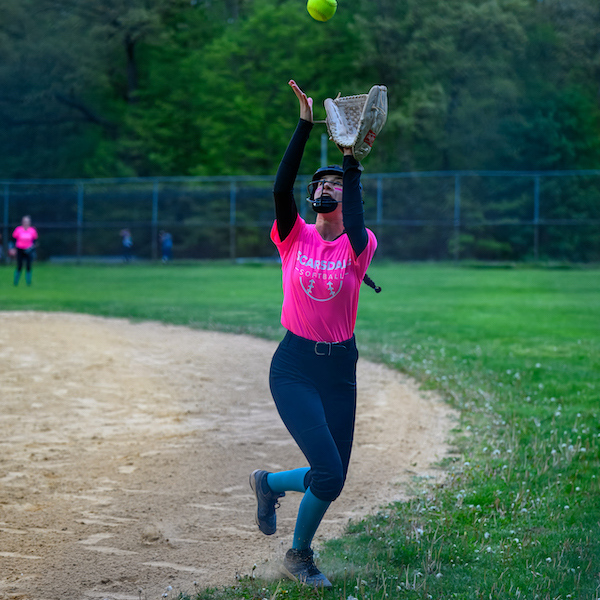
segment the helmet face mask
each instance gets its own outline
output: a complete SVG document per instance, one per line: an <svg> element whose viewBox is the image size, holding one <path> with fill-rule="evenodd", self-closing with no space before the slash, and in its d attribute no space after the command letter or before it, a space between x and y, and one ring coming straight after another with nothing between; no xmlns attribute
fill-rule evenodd
<svg viewBox="0 0 600 600"><path fill-rule="evenodd" d="M339 183L326 180L317 180L312 182L307 186L308 192L307 201L311 203L313 210L318 213L329 213L334 211L342 200L337 200L331 195L330 191L332 188L337 191L342 191L342 187Z"/></svg>
<svg viewBox="0 0 600 600"><path fill-rule="evenodd" d="M334 187L341 190L342 184L325 178L326 176L338 178L342 178L343 174L343 170L338 164L318 169L314 174L312 180L307 187L308 195L306 199L311 205L315 212L325 214L335 211L341 200L337 200L330 194Z"/></svg>

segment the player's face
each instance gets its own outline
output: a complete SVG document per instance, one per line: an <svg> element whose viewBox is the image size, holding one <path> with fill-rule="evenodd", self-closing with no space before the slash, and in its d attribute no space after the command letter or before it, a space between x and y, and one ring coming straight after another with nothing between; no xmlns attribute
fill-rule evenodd
<svg viewBox="0 0 600 600"><path fill-rule="evenodd" d="M27 217L23 217L22 221L22 225L25 229L26 228L30 227L31 223L30 219Z"/></svg>
<svg viewBox="0 0 600 600"><path fill-rule="evenodd" d="M331 174L325 175L322 179L311 181L308 185L308 195L307 199L312 205L314 211L319 214L339 214L341 211L341 205L343 194L342 179L339 175Z"/></svg>
<svg viewBox="0 0 600 600"><path fill-rule="evenodd" d="M343 188L341 177L329 175L329 176L326 175L323 180L319 181L314 193L314 198L317 199L323 196L328 196L340 203L342 202Z"/></svg>

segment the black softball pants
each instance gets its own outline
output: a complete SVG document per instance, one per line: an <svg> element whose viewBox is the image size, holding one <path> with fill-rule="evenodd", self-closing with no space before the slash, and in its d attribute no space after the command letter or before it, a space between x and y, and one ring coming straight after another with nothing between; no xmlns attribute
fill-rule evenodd
<svg viewBox="0 0 600 600"><path fill-rule="evenodd" d="M334 501L339 495L346 479L353 440L356 409L356 366L358 355L354 337L341 343L315 342L295 335L288 331L279 346L272 360L270 372L270 387L278 411L284 423L311 466L305 477L305 484L319 500Z"/></svg>
<svg viewBox="0 0 600 600"><path fill-rule="evenodd" d="M32 263L32 252L27 252L21 248L17 248L17 271L22 272L23 263L25 260L26 269L27 273L31 271Z"/></svg>

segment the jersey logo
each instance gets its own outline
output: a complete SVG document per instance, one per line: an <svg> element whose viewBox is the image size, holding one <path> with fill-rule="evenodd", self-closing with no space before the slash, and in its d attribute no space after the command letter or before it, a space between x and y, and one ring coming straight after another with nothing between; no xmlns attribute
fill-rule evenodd
<svg viewBox="0 0 600 600"><path fill-rule="evenodd" d="M317 281L315 278L310 278L306 284L302 275L300 277L300 283L303 290L310 298L319 302L326 302L338 295L342 288L343 282L343 278L335 280L330 280L325 284L322 280L316 291L315 289Z"/></svg>
<svg viewBox="0 0 600 600"><path fill-rule="evenodd" d="M348 269L353 262L349 256L343 259L331 260L318 259L303 253L302 249L297 251L295 269L300 273L299 281L303 290L310 298L319 302L326 302L338 295L342 288L344 278Z"/></svg>

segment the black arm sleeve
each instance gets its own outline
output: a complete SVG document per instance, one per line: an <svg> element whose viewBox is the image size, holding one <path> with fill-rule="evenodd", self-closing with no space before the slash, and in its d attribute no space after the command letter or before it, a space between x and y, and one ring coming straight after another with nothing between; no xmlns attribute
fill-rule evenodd
<svg viewBox="0 0 600 600"><path fill-rule="evenodd" d="M295 180L299 169L305 146L313 126L310 122L300 119L295 131L278 168L273 190L274 196L277 225L280 240L284 240L288 236L294 225L298 214L293 192Z"/></svg>
<svg viewBox="0 0 600 600"><path fill-rule="evenodd" d="M357 257L362 253L367 246L368 242L368 235L365 227L360 180L362 168L359 162L352 155L345 155L343 162L343 201L342 208L344 228Z"/></svg>

